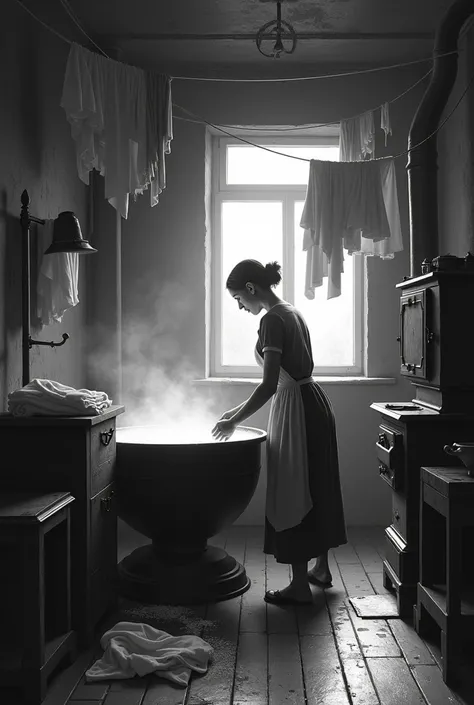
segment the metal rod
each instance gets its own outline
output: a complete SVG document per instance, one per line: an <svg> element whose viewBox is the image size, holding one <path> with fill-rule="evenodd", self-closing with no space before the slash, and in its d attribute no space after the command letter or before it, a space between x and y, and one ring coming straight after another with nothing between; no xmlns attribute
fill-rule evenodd
<svg viewBox="0 0 474 705"><path fill-rule="evenodd" d="M213 33L201 34L191 33L187 34L175 33L119 33L111 35L101 35L106 39L112 41L192 41L220 41L224 40L255 41L255 33ZM415 32L411 33L399 32L359 33L327 32L298 32L298 40L385 40L433 40L435 34L428 32ZM286 37L283 31L281 36Z"/></svg>
<svg viewBox="0 0 474 705"><path fill-rule="evenodd" d="M30 382L29 344L30 314L30 217L28 212L29 200L28 191L24 190L21 196L21 201L22 205L20 219L22 231L22 387Z"/></svg>
<svg viewBox="0 0 474 705"><path fill-rule="evenodd" d="M116 403L122 403L122 387L123 383L122 354L122 223L121 216L118 210L116 212L116 311L117 361L117 396Z"/></svg>

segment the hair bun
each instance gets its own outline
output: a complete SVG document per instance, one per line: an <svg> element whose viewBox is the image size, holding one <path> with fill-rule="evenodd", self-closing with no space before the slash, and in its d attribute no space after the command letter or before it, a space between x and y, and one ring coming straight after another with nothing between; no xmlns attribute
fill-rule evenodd
<svg viewBox="0 0 474 705"><path fill-rule="evenodd" d="M267 279L269 286L274 287L278 285L282 278L280 273L281 269L281 265L275 261L265 264L265 270L267 274Z"/></svg>

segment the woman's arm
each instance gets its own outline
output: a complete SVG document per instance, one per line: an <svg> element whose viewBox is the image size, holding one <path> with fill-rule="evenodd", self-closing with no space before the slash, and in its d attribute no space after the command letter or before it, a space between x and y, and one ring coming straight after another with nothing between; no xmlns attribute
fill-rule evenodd
<svg viewBox="0 0 474 705"><path fill-rule="evenodd" d="M277 389L280 367L281 353L271 350L264 352L264 359L263 380L256 388L247 401L242 404L237 412L232 416L230 420L237 425L241 423L262 408L273 395Z"/></svg>

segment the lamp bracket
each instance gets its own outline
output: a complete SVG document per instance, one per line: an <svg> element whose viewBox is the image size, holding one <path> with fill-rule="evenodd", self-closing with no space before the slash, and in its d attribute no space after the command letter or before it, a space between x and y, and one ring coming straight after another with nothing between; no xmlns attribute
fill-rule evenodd
<svg viewBox="0 0 474 705"><path fill-rule="evenodd" d="M64 333L62 336L63 341L57 343L53 341L50 342L44 341L33 340L30 335L28 339L29 345L30 350L33 345L46 345L52 347L52 348L62 346L69 338L68 334Z"/></svg>

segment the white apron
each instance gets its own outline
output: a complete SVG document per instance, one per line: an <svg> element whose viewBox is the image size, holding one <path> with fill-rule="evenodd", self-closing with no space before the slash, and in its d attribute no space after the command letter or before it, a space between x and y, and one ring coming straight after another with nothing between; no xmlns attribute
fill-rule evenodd
<svg viewBox="0 0 474 705"><path fill-rule="evenodd" d="M267 482L266 497L266 517L276 531L281 531L297 526L311 509L313 505L310 492L304 407L300 387L313 381L311 377L296 381L280 366L279 378L277 390L272 399L268 425L266 448ZM263 368L263 359L255 349L255 356L259 365Z"/></svg>

